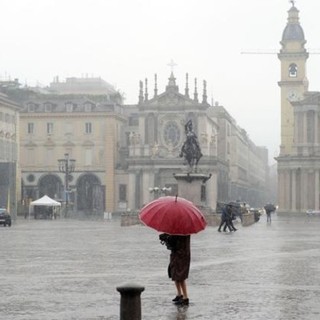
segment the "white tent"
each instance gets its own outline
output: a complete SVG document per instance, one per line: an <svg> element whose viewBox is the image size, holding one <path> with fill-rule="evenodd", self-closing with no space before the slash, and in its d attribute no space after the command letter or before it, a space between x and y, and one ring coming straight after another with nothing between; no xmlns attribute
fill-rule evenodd
<svg viewBox="0 0 320 320"><path fill-rule="evenodd" d="M55 207L53 208L59 207L59 208L61 207L61 203L52 199L46 195L41 198L31 202L29 206L29 217L30 219L30 214L33 210L34 206L40 206Z"/></svg>

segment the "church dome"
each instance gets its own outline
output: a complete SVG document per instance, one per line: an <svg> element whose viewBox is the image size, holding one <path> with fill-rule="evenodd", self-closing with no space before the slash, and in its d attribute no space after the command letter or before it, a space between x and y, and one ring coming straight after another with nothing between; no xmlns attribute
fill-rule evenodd
<svg viewBox="0 0 320 320"><path fill-rule="evenodd" d="M283 32L282 37L282 41L305 41L304 32L299 22L299 10L293 5L288 12L288 22Z"/></svg>

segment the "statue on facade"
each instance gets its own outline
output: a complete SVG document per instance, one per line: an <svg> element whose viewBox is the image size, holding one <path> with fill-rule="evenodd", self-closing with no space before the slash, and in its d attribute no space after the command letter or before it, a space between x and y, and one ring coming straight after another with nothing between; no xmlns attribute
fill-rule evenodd
<svg viewBox="0 0 320 320"><path fill-rule="evenodd" d="M179 156L184 158L188 164L192 172L197 170L197 165L202 155L200 147L197 136L193 130L193 127L192 120L190 120L186 123L185 128L186 140L183 145Z"/></svg>

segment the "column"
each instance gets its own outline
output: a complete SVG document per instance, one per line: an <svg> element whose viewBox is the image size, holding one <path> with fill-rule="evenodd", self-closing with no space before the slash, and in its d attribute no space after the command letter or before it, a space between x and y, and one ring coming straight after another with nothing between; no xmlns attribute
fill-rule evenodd
<svg viewBox="0 0 320 320"><path fill-rule="evenodd" d="M307 114L305 111L303 114L303 138L302 142L303 146L303 154L308 154L308 148L306 147L307 145Z"/></svg>
<svg viewBox="0 0 320 320"><path fill-rule="evenodd" d="M297 198L296 191L296 170L294 169L292 170L291 171L291 207L292 211L296 211L296 196Z"/></svg>
<svg viewBox="0 0 320 320"><path fill-rule="evenodd" d="M131 173L133 172L129 173L129 178L128 195L128 209L132 209L131 210L135 209L135 173Z"/></svg>
<svg viewBox="0 0 320 320"><path fill-rule="evenodd" d="M290 178L290 170L286 169L285 172L284 177L285 177L284 181L285 199L285 203L284 207L285 211L289 212L291 207L290 204L291 187Z"/></svg>
<svg viewBox="0 0 320 320"><path fill-rule="evenodd" d="M284 174L283 170L279 170L278 173L278 201L279 209L282 211L284 211L285 207L284 194Z"/></svg>
<svg viewBox="0 0 320 320"><path fill-rule="evenodd" d="M143 171L142 182L142 205L144 205L148 203L153 199L153 196L148 189L154 187L154 174L153 174L149 171Z"/></svg>
<svg viewBox="0 0 320 320"><path fill-rule="evenodd" d="M307 201L307 173L305 169L301 169L301 211L304 211L308 209L306 209Z"/></svg>
<svg viewBox="0 0 320 320"><path fill-rule="evenodd" d="M318 114L319 113L315 112L314 121L314 141L316 147L318 143Z"/></svg>
<svg viewBox="0 0 320 320"><path fill-rule="evenodd" d="M320 194L319 187L319 169L316 169L315 172L315 200L314 198L315 208L313 209L318 210L320 209L319 206L319 192Z"/></svg>

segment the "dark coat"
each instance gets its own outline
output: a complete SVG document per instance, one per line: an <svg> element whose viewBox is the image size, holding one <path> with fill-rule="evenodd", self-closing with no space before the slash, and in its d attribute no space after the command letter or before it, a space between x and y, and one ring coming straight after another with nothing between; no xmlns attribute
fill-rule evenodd
<svg viewBox="0 0 320 320"><path fill-rule="evenodd" d="M170 257L170 261L168 269L168 274L170 278L174 281L182 281L188 278L190 266L191 253L190 252L190 235L185 236L172 236L174 245L171 251Z"/></svg>

